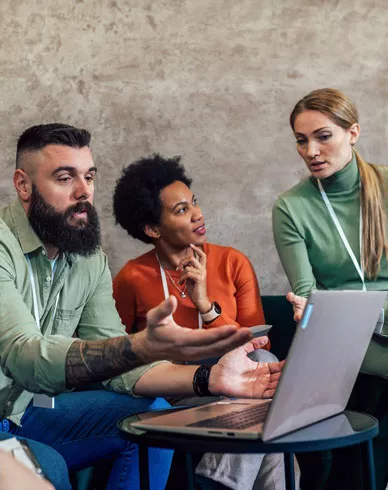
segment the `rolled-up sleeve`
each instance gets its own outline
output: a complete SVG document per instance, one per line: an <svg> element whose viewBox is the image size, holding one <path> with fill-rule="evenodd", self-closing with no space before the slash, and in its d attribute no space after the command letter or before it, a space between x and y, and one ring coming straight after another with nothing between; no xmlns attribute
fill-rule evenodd
<svg viewBox="0 0 388 490"><path fill-rule="evenodd" d="M107 389L120 393L124 393L133 395L133 390L137 382L147 371L151 369L155 366L159 364L169 362L167 361L159 361L156 362L140 366L129 371L119 376L117 376L105 382L104 384Z"/></svg>

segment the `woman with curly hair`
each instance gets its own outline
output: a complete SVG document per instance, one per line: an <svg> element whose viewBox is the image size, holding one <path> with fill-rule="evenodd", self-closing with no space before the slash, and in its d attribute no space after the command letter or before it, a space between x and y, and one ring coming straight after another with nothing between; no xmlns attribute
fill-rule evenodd
<svg viewBox="0 0 388 490"><path fill-rule="evenodd" d="M157 154L127 165L117 183L114 195L114 213L117 221L132 237L153 245L153 249L137 258L128 261L113 280L113 289L117 309L128 333L145 328L147 311L172 294L178 298L178 306L173 318L181 325L191 328L212 328L227 324L249 327L265 323L258 284L254 270L246 256L233 248L207 243L205 221L196 198L190 189L192 180L187 177L178 157L166 159ZM284 490L282 455L266 455L262 465L263 455L207 454L201 460L196 471L205 487L209 488L208 478L218 481L216 488L272 490ZM263 348L269 347L269 342Z"/></svg>
<svg viewBox="0 0 388 490"><path fill-rule="evenodd" d="M195 196L190 189L192 180L187 177L178 157L166 159L157 154L138 161L126 167L117 183L114 195L114 211L117 222L133 237L154 246L151 251L127 262L115 278L113 285L117 309L128 332L140 330L146 326L146 312L172 293L178 298L178 307L174 317L178 323L190 328L211 328L227 324L249 327L265 323L258 284L254 270L246 256L233 248L207 243L205 221Z"/></svg>

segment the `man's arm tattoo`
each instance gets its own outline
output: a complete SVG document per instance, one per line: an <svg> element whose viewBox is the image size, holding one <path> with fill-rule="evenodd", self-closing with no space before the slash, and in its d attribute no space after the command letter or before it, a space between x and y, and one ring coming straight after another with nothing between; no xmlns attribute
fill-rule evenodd
<svg viewBox="0 0 388 490"><path fill-rule="evenodd" d="M132 350L130 335L103 340L93 341L75 341L69 348L66 359L66 383L68 388L78 387L89 383L103 381L126 372L143 363Z"/></svg>

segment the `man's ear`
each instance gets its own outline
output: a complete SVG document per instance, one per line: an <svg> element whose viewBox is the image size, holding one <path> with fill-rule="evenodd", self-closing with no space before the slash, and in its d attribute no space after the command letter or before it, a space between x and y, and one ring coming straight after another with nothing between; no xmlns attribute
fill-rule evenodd
<svg viewBox="0 0 388 490"><path fill-rule="evenodd" d="M159 239L161 235L157 227L157 226L150 225L146 225L144 228L144 233L152 239L155 240Z"/></svg>
<svg viewBox="0 0 388 490"><path fill-rule="evenodd" d="M32 182L31 178L24 170L20 169L16 169L14 173L13 180L15 188L20 198L23 203L29 203L32 192Z"/></svg>

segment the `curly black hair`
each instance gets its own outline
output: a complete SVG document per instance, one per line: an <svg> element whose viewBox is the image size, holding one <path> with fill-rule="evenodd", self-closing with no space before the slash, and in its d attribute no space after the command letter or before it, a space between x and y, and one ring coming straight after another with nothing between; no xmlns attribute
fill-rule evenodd
<svg viewBox="0 0 388 490"><path fill-rule="evenodd" d="M129 235L146 243L152 243L152 239L144 232L146 225L157 226L160 222L162 210L162 204L160 198L160 192L167 186L176 181L181 181L190 188L192 180L185 175L185 170L180 161L182 157L178 156L170 158L165 158L158 154L154 154L130 164L122 171L121 177L117 180L113 198L114 215L117 223L127 231Z"/></svg>

